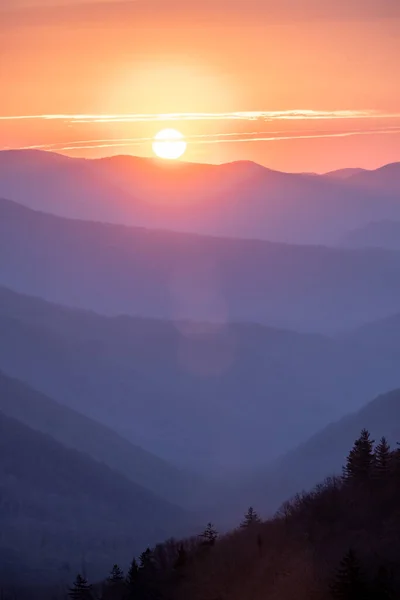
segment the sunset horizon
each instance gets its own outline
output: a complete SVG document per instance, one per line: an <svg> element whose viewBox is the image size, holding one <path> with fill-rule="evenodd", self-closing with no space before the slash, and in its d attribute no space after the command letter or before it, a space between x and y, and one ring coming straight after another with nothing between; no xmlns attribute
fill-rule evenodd
<svg viewBox="0 0 400 600"><path fill-rule="evenodd" d="M325 172L348 167L373 168L400 160L400 111L395 73L400 44L396 31L400 20L400 6L393 0L345 3L304 0L301 11L295 0L286 0L277 7L271 0L222 0L195 2L180 0L88 0L5 0L0 8L0 33L4 39L0 78L9 83L0 100L0 148L23 148L54 149L72 156L93 157L121 152L141 156L152 156L151 139L161 130L172 126L182 132L188 143L186 161L220 163L248 159L277 170L292 172Z"/></svg>

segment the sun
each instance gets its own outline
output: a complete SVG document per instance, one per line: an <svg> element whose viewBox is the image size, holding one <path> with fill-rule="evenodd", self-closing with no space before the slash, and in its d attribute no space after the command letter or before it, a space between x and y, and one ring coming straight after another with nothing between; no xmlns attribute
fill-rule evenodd
<svg viewBox="0 0 400 600"><path fill-rule="evenodd" d="M187 144L182 134L178 131L174 129L164 129L157 133L152 144L153 151L158 158L173 160L180 158L185 152L187 148Z"/></svg>

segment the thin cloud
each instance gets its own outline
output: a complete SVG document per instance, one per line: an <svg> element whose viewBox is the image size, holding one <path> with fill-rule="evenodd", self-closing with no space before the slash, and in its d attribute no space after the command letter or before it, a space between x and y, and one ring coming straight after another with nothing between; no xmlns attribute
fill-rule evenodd
<svg viewBox="0 0 400 600"><path fill-rule="evenodd" d="M129 114L110 114L104 115L82 114L11 115L0 116L0 121L38 120L49 121L59 120L74 124L81 123L123 123L146 122L189 121L223 121L227 120L244 121L256 121L269 122L283 120L330 120L353 119L400 118L400 113L388 113L372 110L352 110L320 111L307 109L305 110L270 111L243 111L216 113L205 113L201 112L191 113L182 113L150 114L141 113Z"/></svg>
<svg viewBox="0 0 400 600"><path fill-rule="evenodd" d="M304 134L266 135L256 132L225 134L215 134L192 136L187 137L187 143L191 145L237 143L252 143L316 139L342 138L367 135L389 135L400 134L400 127L391 127L387 128L364 130L356 130L333 133L327 132ZM33 146L20 147L19 150L38 149L49 151L77 151L89 149L120 148L126 148L144 145L151 141L154 138L128 138L120 140L112 139L71 142L64 145L60 144L49 144ZM4 148L1 150L6 150L10 148Z"/></svg>
<svg viewBox="0 0 400 600"><path fill-rule="evenodd" d="M153 141L154 137L142 137L138 138L115 138L79 140L67 142L57 142L19 147L20 150L25 150L56 149L67 144L70 144L79 148L81 145L86 144L121 143L131 145L136 144L140 144ZM185 136L186 141L190 141L195 139L210 138L214 138L248 136L255 136L264 135L265 131L254 131L250 132L230 132L206 134L198 134ZM270 131L269 134L278 134L289 133L283 131Z"/></svg>

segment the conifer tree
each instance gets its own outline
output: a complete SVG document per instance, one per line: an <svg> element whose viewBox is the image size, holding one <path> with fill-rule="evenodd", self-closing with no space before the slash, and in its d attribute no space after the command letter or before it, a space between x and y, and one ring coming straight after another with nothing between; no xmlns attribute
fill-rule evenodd
<svg viewBox="0 0 400 600"><path fill-rule="evenodd" d="M392 465L392 461L393 459L390 447L385 437L382 437L380 441L375 450L374 457L375 455L375 471L378 478L384 478L390 474Z"/></svg>
<svg viewBox="0 0 400 600"><path fill-rule="evenodd" d="M143 571L151 571L154 567L154 559L152 550L148 547L145 551L140 554L139 558L139 562L140 566L139 569Z"/></svg>
<svg viewBox="0 0 400 600"><path fill-rule="evenodd" d="M148 547L139 557L138 586L138 590L137 594L138 600L160 600L161 596L161 592L159 588L159 577L160 573L158 571L154 555L154 551Z"/></svg>
<svg viewBox="0 0 400 600"><path fill-rule="evenodd" d="M370 479L373 471L374 462L374 458L373 448L374 440L371 440L369 430L363 429L359 438L355 441L354 445L347 458L346 465L344 468L344 476L347 481L356 482L365 482Z"/></svg>
<svg viewBox="0 0 400 600"><path fill-rule="evenodd" d="M338 569L334 580L331 585L331 595L336 600L365 600L365 583L363 579L359 562L353 550L351 548L343 558Z"/></svg>
<svg viewBox="0 0 400 600"><path fill-rule="evenodd" d="M249 507L249 508L245 515L243 520L240 525L241 528L247 528L253 525L261 522L261 520L257 513L254 509L253 507Z"/></svg>
<svg viewBox="0 0 400 600"><path fill-rule="evenodd" d="M137 593L139 586L139 565L134 557L131 563L125 580L126 596L129 599L136 599Z"/></svg>
<svg viewBox="0 0 400 600"><path fill-rule="evenodd" d="M78 574L74 583L73 584L72 588L69 589L68 596L73 600L89 600L92 598L91 587L88 583L86 579L80 574Z"/></svg>
<svg viewBox="0 0 400 600"><path fill-rule="evenodd" d="M207 524L207 526L203 533L199 535L203 539L202 544L204 546L214 546L216 541L218 537L218 533L211 522Z"/></svg>
<svg viewBox="0 0 400 600"><path fill-rule="evenodd" d="M123 572L116 563L112 569L108 577L107 582L113 584L117 584L123 581L124 577Z"/></svg>
<svg viewBox="0 0 400 600"><path fill-rule="evenodd" d="M139 568L138 564L135 558L133 558L128 571L126 578L126 582L128 585L136 583L138 578Z"/></svg>
<svg viewBox="0 0 400 600"><path fill-rule="evenodd" d="M102 600L122 600L126 595L126 591L124 583L124 576L122 571L116 563L112 569L103 587L102 594Z"/></svg>

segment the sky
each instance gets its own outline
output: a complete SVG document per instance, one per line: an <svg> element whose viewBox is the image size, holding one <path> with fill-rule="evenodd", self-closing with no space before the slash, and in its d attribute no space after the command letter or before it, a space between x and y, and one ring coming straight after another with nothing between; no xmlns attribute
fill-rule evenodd
<svg viewBox="0 0 400 600"><path fill-rule="evenodd" d="M217 163L235 160L252 160L278 170L321 172L348 167L374 168L389 162L400 161L400 79L397 72L400 53L400 1L394 0L143 0L0 0L0 148L36 148L59 151L72 156L92 157L119 154L152 155L151 139L161 128L173 126L185 135L189 146L184 160Z"/></svg>

